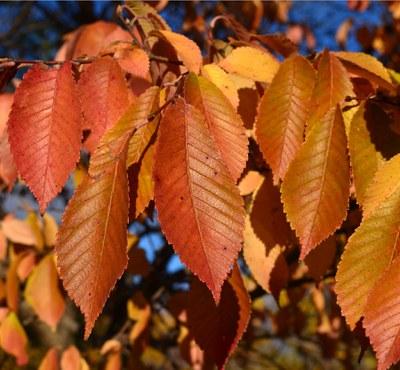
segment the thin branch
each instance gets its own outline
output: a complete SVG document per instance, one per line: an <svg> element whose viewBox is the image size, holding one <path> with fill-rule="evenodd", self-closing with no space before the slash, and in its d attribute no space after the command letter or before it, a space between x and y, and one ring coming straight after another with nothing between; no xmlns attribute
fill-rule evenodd
<svg viewBox="0 0 400 370"><path fill-rule="evenodd" d="M95 59L96 61L97 57L85 57L87 58L82 58L70 60L63 61L53 60L41 60L37 59L29 60L31 59L9 58L0 58L0 67L4 66L2 65L8 66L15 65L19 66L22 65L26 66L27 65L39 64L52 65L61 65L67 62L78 65L92 63Z"/></svg>

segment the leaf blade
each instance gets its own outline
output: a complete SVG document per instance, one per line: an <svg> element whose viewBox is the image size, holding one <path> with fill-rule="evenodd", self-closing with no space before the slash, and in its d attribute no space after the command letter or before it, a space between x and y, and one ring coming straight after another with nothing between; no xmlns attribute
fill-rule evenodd
<svg viewBox="0 0 400 370"><path fill-rule="evenodd" d="M222 284L231 268L232 264L241 248L244 214L241 197L219 155L202 115L198 110L179 99L175 104L168 107L165 112L160 126L153 177L155 181L155 200L161 226L164 233L182 260L211 290L216 301L218 301ZM179 220L185 220L186 227L182 228Z"/></svg>

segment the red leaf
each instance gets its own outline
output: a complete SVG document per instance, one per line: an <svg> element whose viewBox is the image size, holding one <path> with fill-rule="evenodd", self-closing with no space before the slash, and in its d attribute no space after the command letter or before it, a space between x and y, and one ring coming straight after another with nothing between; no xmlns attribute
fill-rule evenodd
<svg viewBox="0 0 400 370"><path fill-rule="evenodd" d="M99 59L94 62L83 72L78 84L82 109L84 120L84 128L92 130L84 145L91 151L95 149L101 137L106 130L116 124L128 107L129 103L128 90L124 75L118 63L109 57Z"/></svg>
<svg viewBox="0 0 400 370"><path fill-rule="evenodd" d="M66 63L58 69L46 69L42 66L36 65L24 75L23 80L15 92L14 101L8 124L8 130L11 149L18 170L24 180L32 191L39 203L42 214L48 203L58 194L74 167L79 157L81 132L80 127L80 118L76 86L73 77L70 63Z"/></svg>
<svg viewBox="0 0 400 370"><path fill-rule="evenodd" d="M233 270L232 275L224 284L221 293L221 299L217 307L208 289L197 279L193 281L188 300L188 325L191 333L204 352L214 360L219 369L223 369L230 354L233 352L246 329L250 316L250 303L248 294L244 286L240 271L236 265Z"/></svg>
<svg viewBox="0 0 400 370"><path fill-rule="evenodd" d="M181 259L211 290L216 301L218 301L223 282L231 269L232 264L240 250L243 238L244 216L241 197L219 154L203 115L195 108L179 100L174 105L170 105L165 112L161 123L156 152L154 169L155 191L155 200L162 229L168 240L174 247Z"/></svg>

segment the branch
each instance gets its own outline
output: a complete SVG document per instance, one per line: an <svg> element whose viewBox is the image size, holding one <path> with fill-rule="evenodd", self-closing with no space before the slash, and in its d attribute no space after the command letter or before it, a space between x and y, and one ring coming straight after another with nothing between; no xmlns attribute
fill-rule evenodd
<svg viewBox="0 0 400 370"><path fill-rule="evenodd" d="M69 60L62 61L52 60L44 60L34 59L34 60L14 58L0 58L0 68L4 66L9 67L15 65L18 67L23 66L36 64L55 65L61 65L67 62L78 65L91 63L98 58L96 57L84 57L86 58L81 58Z"/></svg>

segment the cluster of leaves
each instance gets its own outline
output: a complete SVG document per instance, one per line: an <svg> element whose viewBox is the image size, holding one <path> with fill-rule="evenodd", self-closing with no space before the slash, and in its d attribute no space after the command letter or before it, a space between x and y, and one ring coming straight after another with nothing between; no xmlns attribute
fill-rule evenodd
<svg viewBox="0 0 400 370"><path fill-rule="evenodd" d="M190 286L170 295L162 308L149 301L164 292L148 295L138 290L128 300L126 314L130 323L104 344L96 364L103 361L107 369L120 369L124 340L131 346L130 366L137 366L134 361L156 361L166 368L163 356L148 343L158 339L177 341L183 360L194 366L223 368L246 330L253 308L253 317L247 335L257 338L269 304L258 300L258 289L272 294L282 306L273 316L280 334L294 332L300 336L305 330L301 312L311 302L319 319L318 334L331 342L343 331L339 309L351 329L364 330L377 355L380 370L400 360L396 342L400 328L398 236L400 232L399 76L368 54L324 51L306 58L298 53L295 45L283 35L260 35L250 32L228 14L216 18L236 36L228 42L215 39L209 30L208 54L204 59L197 44L183 35L173 32L155 10L146 4L132 2L118 8L128 31L106 21L85 25L68 35L55 61L35 63L24 75L14 94L1 94L0 176L10 189L19 175L37 199L42 217L30 212L26 222L8 216L2 220L1 255L8 263L0 294L5 303L1 310L0 346L15 357L20 365L27 363L27 337L19 318L23 314L19 297L22 285L27 308L53 329L68 317L64 292L58 285L58 275L68 296L77 304L85 318L84 338L88 339L113 287L125 271L151 282L151 273L134 236L128 233L127 224L157 216L163 235L193 275L188 279ZM53 218L44 212L52 199L58 195L73 171L76 190L64 213L59 229ZM26 61L3 62L0 83L5 85ZM74 346L62 353L61 364L75 363L78 368L87 366ZM41 362L41 369L57 368L59 354L55 343ZM289 287L321 280L321 289L310 288L307 302L304 290L289 291ZM298 317L291 328L284 324L291 309ZM337 294L338 305L328 314L325 307ZM158 289L169 283L158 280ZM336 259L345 248L338 265Z"/></svg>

